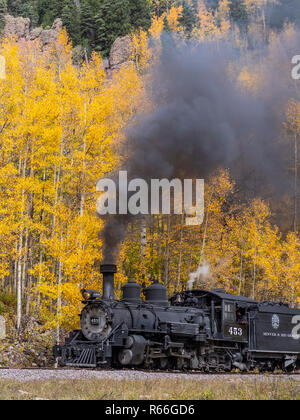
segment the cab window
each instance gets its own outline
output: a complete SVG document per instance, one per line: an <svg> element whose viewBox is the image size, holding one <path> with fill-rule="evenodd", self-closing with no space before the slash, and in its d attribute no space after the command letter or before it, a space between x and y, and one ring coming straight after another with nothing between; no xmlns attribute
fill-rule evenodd
<svg viewBox="0 0 300 420"><path fill-rule="evenodd" d="M234 322L236 321L236 315L235 304L233 303L225 302L224 305L224 319L225 321Z"/></svg>

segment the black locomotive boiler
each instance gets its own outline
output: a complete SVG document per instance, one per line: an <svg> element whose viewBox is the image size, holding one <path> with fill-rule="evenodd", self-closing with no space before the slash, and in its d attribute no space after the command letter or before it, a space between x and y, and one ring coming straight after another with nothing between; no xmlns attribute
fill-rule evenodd
<svg viewBox="0 0 300 420"><path fill-rule="evenodd" d="M268 302L261 303L241 296L230 295L219 289L210 291L195 290L178 293L168 299L166 288L157 281L144 290L145 300L141 300L141 286L131 281L123 287L123 300L117 301L114 295L114 275L116 271L116 265L101 265L103 277L103 298L99 292L91 290L83 290L84 308L80 316L81 322L81 329L72 332L64 345L54 346L54 357L59 358L62 366L68 366L86 368L133 367L159 369L214 371L231 371L234 367L244 371L252 370L257 368L261 371L273 371L276 367L289 372L300 367L300 310L290 308L287 304Z"/></svg>

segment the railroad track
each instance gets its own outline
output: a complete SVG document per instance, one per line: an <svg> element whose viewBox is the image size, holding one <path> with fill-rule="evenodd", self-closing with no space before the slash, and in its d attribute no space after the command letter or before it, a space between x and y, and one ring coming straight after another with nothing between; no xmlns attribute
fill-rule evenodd
<svg viewBox="0 0 300 420"><path fill-rule="evenodd" d="M169 370L125 369L127 368L119 369L82 368L66 367L60 367L56 368L52 367L34 367L14 368L0 367L0 371L35 371L58 372L82 372L115 373L124 373L128 372L133 373L152 374L182 375L186 376L190 375L203 376L247 376L264 376L268 377L293 376L300 376L300 371L290 372L277 371L272 373L269 372L263 373L255 371L253 372L243 372L239 371L225 372L211 372L191 371Z"/></svg>

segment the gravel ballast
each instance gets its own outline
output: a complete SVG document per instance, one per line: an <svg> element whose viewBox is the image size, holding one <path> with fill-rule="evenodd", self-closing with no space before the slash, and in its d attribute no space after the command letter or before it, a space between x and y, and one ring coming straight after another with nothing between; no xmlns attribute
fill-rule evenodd
<svg viewBox="0 0 300 420"><path fill-rule="evenodd" d="M142 380L154 380L165 379L202 381L216 379L223 379L228 382L251 381L260 381L265 382L277 380L294 380L300 383L300 375L276 375L234 374L199 374L193 373L189 374L165 372L151 372L128 370L119 371L103 370L99 371L95 370L65 370L63 369L53 370L33 369L35 370L9 369L0 369L0 380L11 380L23 382L36 381L51 381L86 380L97 379L102 380L104 379L133 381Z"/></svg>

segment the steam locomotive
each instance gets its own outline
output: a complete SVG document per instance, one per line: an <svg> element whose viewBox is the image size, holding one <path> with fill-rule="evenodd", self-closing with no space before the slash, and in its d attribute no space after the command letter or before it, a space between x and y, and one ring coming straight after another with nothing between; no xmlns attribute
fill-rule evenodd
<svg viewBox="0 0 300 420"><path fill-rule="evenodd" d="M285 303L265 302L261 303L245 297L226 294L224 290L218 289L210 291L196 290L177 293L168 300L166 288L156 281L144 290L145 300L141 300L141 286L132 280L123 287L123 299L119 301L114 298L114 276L117 270L116 265L101 265L103 277L103 298L99 292L92 290L83 290L84 308L80 316L81 329L72 332L63 345L54 346L54 357L59 359L62 366L86 368L134 367L155 369L196 370L208 372L228 371L237 368L243 371L259 370L271 372L278 368L288 372L300 368L300 310L291 308Z"/></svg>

